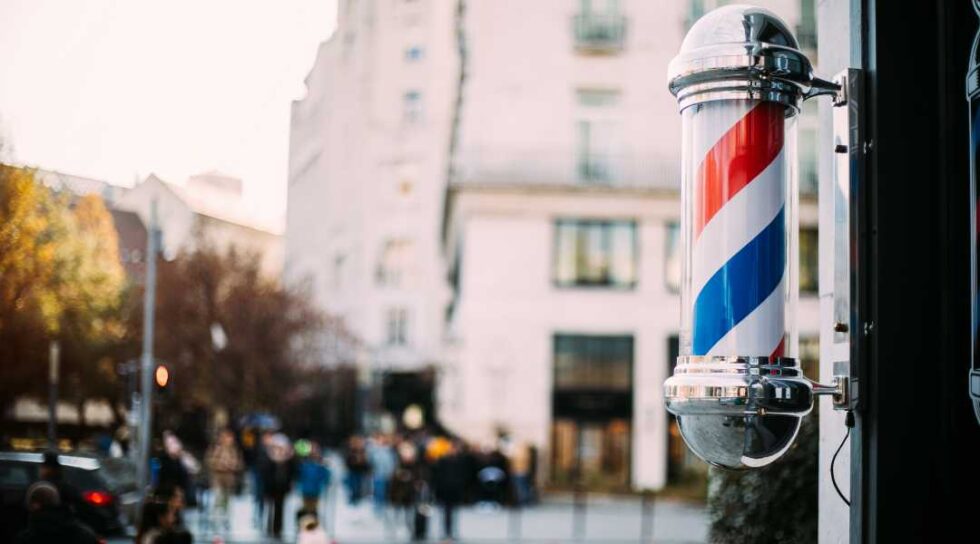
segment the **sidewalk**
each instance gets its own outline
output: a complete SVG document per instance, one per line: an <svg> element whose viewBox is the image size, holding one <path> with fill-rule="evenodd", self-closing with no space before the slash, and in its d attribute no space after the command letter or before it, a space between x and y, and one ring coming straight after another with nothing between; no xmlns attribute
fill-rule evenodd
<svg viewBox="0 0 980 544"><path fill-rule="evenodd" d="M567 501L550 501L519 511L468 507L459 509L457 531L461 544L478 544L528 543L555 544L568 542L641 543L643 516L639 498L591 497L584 510L584 515L576 515L575 506ZM339 486L332 486L320 507L322 521L338 544L357 544L409 542L408 529L403 520L396 520L396 513L389 510L383 519L375 516L369 500L354 507L348 506ZM652 529L652 543L705 543L707 536L706 518L702 506L664 501L654 503L647 527ZM207 519L194 510L186 512L185 524L194 533L196 542L214 542L218 536L226 543L248 543L271 542L253 525L253 504L250 497L244 495L233 498L230 508L230 528L226 531L221 527L208 527ZM295 513L300 505L299 496L291 495L286 502L283 542L295 542ZM429 542L439 542L441 537L442 513L437 508L429 522Z"/></svg>

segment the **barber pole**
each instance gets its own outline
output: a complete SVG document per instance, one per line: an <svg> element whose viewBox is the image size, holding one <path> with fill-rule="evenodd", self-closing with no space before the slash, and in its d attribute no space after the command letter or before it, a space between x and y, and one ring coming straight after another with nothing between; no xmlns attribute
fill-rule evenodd
<svg viewBox="0 0 980 544"><path fill-rule="evenodd" d="M759 356L780 357L784 355L787 270L787 205L785 138L786 108L781 104L748 100L730 100L704 103L685 109L685 123L693 136L691 165L695 168L689 197L693 206L689 233L692 237L691 276L693 298L691 333L691 354L699 356Z"/></svg>
<svg viewBox="0 0 980 544"><path fill-rule="evenodd" d="M677 98L682 118L682 220L683 256L680 351L672 376L664 382L665 406L677 419L683 439L698 456L717 467L748 470L768 465L788 452L817 393L833 395L837 405L847 405L846 376L835 376L834 385L815 384L804 377L797 358L798 244L796 145L797 118L804 98L827 94L841 100L840 86L814 77L810 63L784 22L771 12L754 6L728 5L706 14L692 26L668 71L668 88Z"/></svg>

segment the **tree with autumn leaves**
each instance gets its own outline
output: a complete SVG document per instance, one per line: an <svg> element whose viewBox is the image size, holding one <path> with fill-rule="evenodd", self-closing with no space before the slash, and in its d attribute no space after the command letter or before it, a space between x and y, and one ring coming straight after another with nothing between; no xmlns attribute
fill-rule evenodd
<svg viewBox="0 0 980 544"><path fill-rule="evenodd" d="M112 217L99 197L56 193L35 180L32 170L0 165L0 418L18 397L43 398L47 386L48 346L55 340L61 344L62 399L81 407L86 400L106 400L112 407L119 424L128 402L117 369L120 362L138 359L141 351L143 287L127 280L119 260L117 236ZM353 346L355 342L338 320L329 318L312 307L307 296L261 274L258 255L232 248L224 250L201 244L169 261L158 257L155 356L169 366L172 375L171 394L159 399L162 420L191 412L210 414L220 409L233 416L253 411L285 412L319 392L310 386L324 370L315 345L327 338ZM226 345L216 345L211 331L218 326L227 338Z"/></svg>
<svg viewBox="0 0 980 544"><path fill-rule="evenodd" d="M261 275L259 255L232 248L223 252L208 245L180 254L174 261L160 263L156 312L156 355L169 365L174 380L171 404L185 410L197 406L220 407L235 413L259 410L274 410L287 400L289 391L302 380L304 370L313 366L317 334L327 323L323 315L312 307L301 293L281 287L277 281ZM218 327L227 339L226 346L216 345L211 331Z"/></svg>
<svg viewBox="0 0 980 544"><path fill-rule="evenodd" d="M61 344L63 399L80 405L90 398L113 398L117 384L113 356L126 333L122 310L126 292L125 275L118 259L116 235L111 216L98 196L84 196L73 199L68 195L55 193L35 180L32 170L0 165L0 410L5 411L18 396L41 395L47 382L48 350L52 340Z"/></svg>

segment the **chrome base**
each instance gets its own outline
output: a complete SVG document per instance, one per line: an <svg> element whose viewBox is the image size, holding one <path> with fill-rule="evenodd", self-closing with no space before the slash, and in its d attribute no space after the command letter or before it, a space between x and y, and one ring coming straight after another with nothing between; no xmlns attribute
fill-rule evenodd
<svg viewBox="0 0 980 544"><path fill-rule="evenodd" d="M792 358L742 357L712 357L680 356L673 376L664 383L666 408L677 417L682 436L693 452L712 465L730 469L748 469L768 465L783 455L797 435L802 418L812 410L814 392L810 381L803 376L797 361Z"/></svg>

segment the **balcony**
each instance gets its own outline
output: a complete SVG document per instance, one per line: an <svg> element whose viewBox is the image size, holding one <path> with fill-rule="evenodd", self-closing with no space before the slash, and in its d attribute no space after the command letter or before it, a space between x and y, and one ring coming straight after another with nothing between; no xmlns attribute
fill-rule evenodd
<svg viewBox="0 0 980 544"><path fill-rule="evenodd" d="M617 164L618 161L616 157L600 154L591 153L578 156L577 163L577 167L578 181L587 184L610 184L619 178Z"/></svg>
<svg viewBox="0 0 980 544"><path fill-rule="evenodd" d="M576 49L583 52L609 54L618 52L623 49L626 26L626 20L624 16L617 13L580 13L573 18L573 26Z"/></svg>
<svg viewBox="0 0 980 544"><path fill-rule="evenodd" d="M677 191L680 187L680 158L671 156L655 156L645 153L586 153L573 149L495 148L470 148L457 151L453 161L452 184L499 185L507 186L522 185L541 187L553 186L574 187L599 187Z"/></svg>

